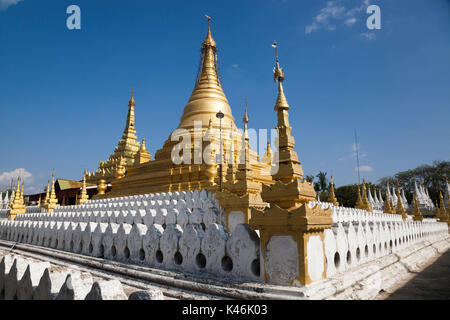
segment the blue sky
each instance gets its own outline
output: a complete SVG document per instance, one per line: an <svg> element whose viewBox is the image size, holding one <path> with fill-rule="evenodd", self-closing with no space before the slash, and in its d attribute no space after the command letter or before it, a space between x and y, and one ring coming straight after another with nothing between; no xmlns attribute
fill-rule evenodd
<svg viewBox="0 0 450 320"><path fill-rule="evenodd" d="M357 182L353 152L354 132L356 127L360 144L361 175L370 181L435 160L449 160L450 76L450 2L443 0L342 0L328 1L316 0L172 1L0 0L0 180L0 187L8 184L10 176L22 167L26 172L26 191L32 192L42 189L52 171L60 178L81 179L83 170L95 170L100 160L106 160L121 137L126 118L128 100L133 86L136 100L136 127L139 139L145 137L150 154L154 154L177 126L184 107L193 88L199 60L200 46L206 33L205 13L213 17L213 35L217 43L223 86L238 125L242 119L244 99L248 97L249 127L273 129L277 120L273 108L276 98L276 86L272 77L274 58L271 42L278 40L280 61L286 75L284 84L296 146L305 174L316 174L320 170L333 174L337 185ZM381 10L381 30L367 30L367 4L377 4ZM68 30L66 9L71 3L81 7L81 30Z"/></svg>

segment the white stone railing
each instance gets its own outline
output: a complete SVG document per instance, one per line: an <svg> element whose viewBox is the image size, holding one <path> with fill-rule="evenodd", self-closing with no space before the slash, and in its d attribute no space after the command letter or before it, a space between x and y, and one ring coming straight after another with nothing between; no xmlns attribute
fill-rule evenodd
<svg viewBox="0 0 450 320"><path fill-rule="evenodd" d="M55 212L21 215L16 216L16 221L56 221L110 223L144 224L148 227L155 223L160 225L177 224L182 228L188 223L195 224L201 224L204 230L207 225L214 223L225 225L225 217L222 210L218 209L216 200L205 191L189 191L185 192L181 192L157 194L151 194L135 196L95 200L83 205L55 207Z"/></svg>
<svg viewBox="0 0 450 320"><path fill-rule="evenodd" d="M359 209L334 206L333 204L325 202L319 202L320 206L324 209L331 207L332 213L333 225L331 229L325 230L325 245L327 272L327 276L332 276L349 270L359 265L386 255L418 242L426 240L431 242L448 237L448 224L444 222L438 222L434 219L425 218L421 221L413 221L412 216L408 216L407 220L403 221L402 216L397 214L390 214L379 211L370 212ZM311 208L318 202L310 202Z"/></svg>
<svg viewBox="0 0 450 320"><path fill-rule="evenodd" d="M193 191L189 191L160 193L140 195L94 200L90 200L82 205L61 206L55 207L54 212L81 212L89 210L128 209L134 209L136 210L142 207L152 207L175 208L180 209L187 208L191 209L198 208L203 208L218 207L218 203L214 196L204 190L200 191L197 190Z"/></svg>
<svg viewBox="0 0 450 320"><path fill-rule="evenodd" d="M343 222L339 222L333 225L332 229L325 230L325 248L327 264L327 276L332 276L336 274L344 272L356 266L381 257L421 241L428 241L433 242L448 237L448 224L443 222L434 222L424 218L424 222L416 221L398 221L400 222L387 221Z"/></svg>
<svg viewBox="0 0 450 320"><path fill-rule="evenodd" d="M97 200L81 206L73 206L70 212L19 215L15 221L0 221L0 238L11 241L21 242L125 262L129 262L159 268L199 274L205 272L216 277L256 281L261 280L260 270L264 274L264 264L260 255L260 242L258 234L247 225L239 224L233 232L227 231L223 224L223 214L214 206L210 196L205 192L202 199L199 192L183 193L146 195L122 198ZM420 241L428 241L432 242L448 237L448 225L431 218L413 222L411 216L404 222L401 215L389 214L335 206L329 203L319 203L323 209L332 208L333 226L324 232L324 241L327 275L332 276L349 270L359 265L384 256ZM317 202L310 202L308 206L313 207ZM194 203L192 210L186 203Z"/></svg>
<svg viewBox="0 0 450 320"><path fill-rule="evenodd" d="M26 212L27 214L36 213L40 213L42 212L42 208L40 206L36 205L34 206L26 206Z"/></svg>
<svg viewBox="0 0 450 320"><path fill-rule="evenodd" d="M165 228L159 224L152 224L148 227L143 224L80 222L32 221L1 221L0 226L0 238L5 240L30 244L47 247L124 262L143 264L151 267L188 272L195 274L207 273L221 279L228 278L258 281L260 277L260 259L259 238L256 232L251 230L248 225L238 225L232 233L226 231L223 226L215 223L207 225L205 230L198 224L188 224L183 228L176 224L167 224Z"/></svg>
<svg viewBox="0 0 450 320"><path fill-rule="evenodd" d="M375 209L372 213L365 210L338 206L334 206L332 203L326 202L310 202L311 205L319 204L323 210L324 209L331 207L332 211L332 215L333 223L361 222L403 222L402 215L385 213ZM411 215L408 219L412 219Z"/></svg>
<svg viewBox="0 0 450 320"><path fill-rule="evenodd" d="M177 224L183 229L188 224L201 224L204 230L207 225L215 223L223 225L223 216L217 208L201 209L203 208L195 208L191 211L188 207L180 210L173 208L166 209L162 207L144 208L136 210L129 210L125 209L117 210L101 210L81 212L64 212L18 215L15 221L42 221L65 222L82 222L86 223L90 222L101 223L114 223L118 224L125 223L130 225L135 224L143 224L149 227L154 224L166 225L173 224Z"/></svg>
<svg viewBox="0 0 450 320"><path fill-rule="evenodd" d="M9 254L6 254L0 262L0 300L113 300L123 300L132 299L136 294L140 294L140 299L145 298L149 300L165 300L160 289L153 289L146 291L133 291L128 298L119 280L95 280L90 273L84 272L71 268L60 266L55 268L48 262L44 262Z"/></svg>

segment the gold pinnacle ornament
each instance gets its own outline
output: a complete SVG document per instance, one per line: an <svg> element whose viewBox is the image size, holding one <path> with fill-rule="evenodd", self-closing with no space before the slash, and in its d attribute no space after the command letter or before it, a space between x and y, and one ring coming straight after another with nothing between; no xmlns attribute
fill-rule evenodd
<svg viewBox="0 0 450 320"><path fill-rule="evenodd" d="M86 202L89 198L89 197L87 193L86 182L86 172L84 172L83 177L83 181L81 194L79 198L77 198L77 204L80 205Z"/></svg>
<svg viewBox="0 0 450 320"><path fill-rule="evenodd" d="M339 203L336 198L335 195L334 189L333 176L331 176L330 187L330 189L328 201L329 202L336 206L339 206Z"/></svg>
<svg viewBox="0 0 450 320"><path fill-rule="evenodd" d="M416 194L414 194L413 199L413 212L412 210L413 220L416 221L423 221L423 217L418 206L418 204Z"/></svg>
<svg viewBox="0 0 450 320"><path fill-rule="evenodd" d="M357 200L355 206L356 209L364 209L364 204L361 198L361 193L360 186L358 183L357 192Z"/></svg>
<svg viewBox="0 0 450 320"><path fill-rule="evenodd" d="M13 197L11 198L10 205L7 212L10 220L14 220L16 218L17 214L23 214L27 211L26 210L21 193L20 186L21 188L21 178L19 175L18 179L15 192ZM23 191L23 184L22 186L22 193Z"/></svg>
<svg viewBox="0 0 450 320"><path fill-rule="evenodd" d="M45 201L43 208L46 212L53 212L54 206L55 208L58 204L58 201L56 197L55 184L55 175L56 174L52 173L51 188L50 193L47 187L46 201ZM47 196L48 195L49 193L49 196Z"/></svg>
<svg viewBox="0 0 450 320"><path fill-rule="evenodd" d="M402 215L403 220L406 220L408 216L405 210L404 209L402 202L402 197L401 199L399 184L397 179L397 206L396 213Z"/></svg>
<svg viewBox="0 0 450 320"><path fill-rule="evenodd" d="M362 198L363 205L363 209L369 212L372 212L372 209L367 197L366 184L365 179L363 179L363 200Z"/></svg>

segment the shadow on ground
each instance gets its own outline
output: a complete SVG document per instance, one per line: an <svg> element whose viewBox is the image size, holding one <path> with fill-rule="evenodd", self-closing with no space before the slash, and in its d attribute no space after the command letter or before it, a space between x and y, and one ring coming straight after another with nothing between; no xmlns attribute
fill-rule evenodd
<svg viewBox="0 0 450 320"><path fill-rule="evenodd" d="M447 250L445 253L429 266L417 274L404 285L385 298L387 300L450 300L450 250Z"/></svg>

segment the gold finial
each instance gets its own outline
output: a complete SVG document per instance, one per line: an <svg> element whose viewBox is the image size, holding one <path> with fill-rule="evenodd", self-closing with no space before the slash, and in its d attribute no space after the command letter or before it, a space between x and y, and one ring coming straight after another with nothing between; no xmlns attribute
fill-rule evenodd
<svg viewBox="0 0 450 320"><path fill-rule="evenodd" d="M277 47L277 43L275 40L271 47L275 48L276 64L275 68L273 69L274 75L274 81L276 82L280 82L280 83L284 80L285 76L283 71L281 67L279 66L278 53Z"/></svg>
<svg viewBox="0 0 450 320"><path fill-rule="evenodd" d="M208 20L208 30L207 35L202 45L202 48L208 47L206 46L216 47L216 43L213 38L211 32L211 17L205 14L205 16Z"/></svg>
<svg viewBox="0 0 450 320"><path fill-rule="evenodd" d="M243 121L246 125L249 121L249 120L247 112L247 104L248 102L246 97L245 102L245 112L243 117Z"/></svg>
<svg viewBox="0 0 450 320"><path fill-rule="evenodd" d="M277 61L278 63L278 56L277 43L275 39L274 42L272 45L272 46L275 50L276 63Z"/></svg>
<svg viewBox="0 0 450 320"><path fill-rule="evenodd" d="M135 105L134 95L134 91L132 87L132 94L130 99L129 102L128 106L130 107L134 107Z"/></svg>

